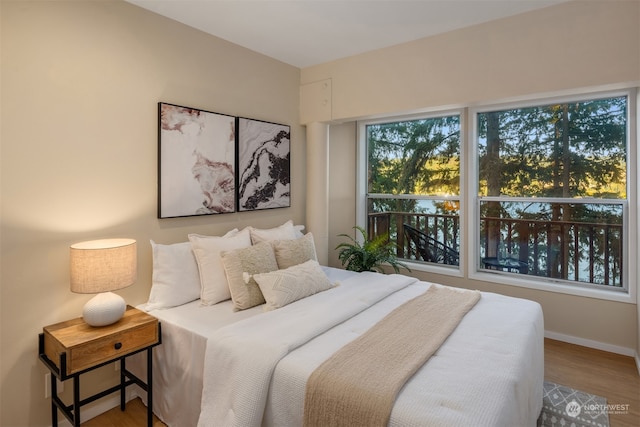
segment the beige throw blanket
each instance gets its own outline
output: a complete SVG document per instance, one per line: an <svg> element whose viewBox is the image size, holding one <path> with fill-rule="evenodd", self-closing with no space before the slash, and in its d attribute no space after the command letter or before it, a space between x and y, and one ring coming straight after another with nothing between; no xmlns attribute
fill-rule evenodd
<svg viewBox="0 0 640 427"><path fill-rule="evenodd" d="M314 371L307 382L304 409L304 427L351 426L371 427L387 425L396 396L405 383L431 356L453 331L464 316L480 298L479 292L432 285L425 293L411 300L394 310L376 325L337 352Z"/></svg>

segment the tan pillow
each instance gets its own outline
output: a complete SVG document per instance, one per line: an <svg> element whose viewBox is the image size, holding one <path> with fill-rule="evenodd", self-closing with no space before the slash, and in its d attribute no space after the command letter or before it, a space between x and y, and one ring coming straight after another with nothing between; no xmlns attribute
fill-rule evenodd
<svg viewBox="0 0 640 427"><path fill-rule="evenodd" d="M303 263L286 269L252 275L259 286L266 301L265 311L273 310L319 292L332 288L332 284L316 260L310 260Z"/></svg>
<svg viewBox="0 0 640 427"><path fill-rule="evenodd" d="M308 233L300 238L292 240L279 240L271 242L279 269L284 269L296 265L301 264L307 261L312 260L317 261L315 246L312 233Z"/></svg>
<svg viewBox="0 0 640 427"><path fill-rule="evenodd" d="M265 301L260 289L252 276L258 273L267 273L278 269L278 267L272 247L269 242L264 242L245 248L222 252L221 256L228 283L232 301L236 310L242 310L256 306L264 303Z"/></svg>

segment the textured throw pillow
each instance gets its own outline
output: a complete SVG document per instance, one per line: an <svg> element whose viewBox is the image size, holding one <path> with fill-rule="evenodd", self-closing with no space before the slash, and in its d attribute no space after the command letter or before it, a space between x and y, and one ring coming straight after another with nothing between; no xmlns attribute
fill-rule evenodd
<svg viewBox="0 0 640 427"><path fill-rule="evenodd" d="M153 260L152 285L148 302L145 308L147 311L178 306L200 298L200 278L196 261L190 242L185 242L167 245L158 244L151 240Z"/></svg>
<svg viewBox="0 0 640 427"><path fill-rule="evenodd" d="M279 269L284 269L296 265L301 264L307 261L312 260L317 261L315 246L312 233L308 233L302 237L292 240L280 240L271 242Z"/></svg>
<svg viewBox="0 0 640 427"><path fill-rule="evenodd" d="M296 230L291 219L280 226L268 229L259 229L251 227L250 226L251 238L252 243L255 244L266 241L279 240L287 240L296 238Z"/></svg>
<svg viewBox="0 0 640 427"><path fill-rule="evenodd" d="M320 266L317 261L312 260L286 269L253 275L253 279L257 282L266 301L265 311L273 310L284 306L298 300L333 287L330 281Z"/></svg>
<svg viewBox="0 0 640 427"><path fill-rule="evenodd" d="M208 305L212 305L231 298L229 287L221 257L221 252L236 249L243 248L251 246L250 233L246 228L235 233L229 233L224 236L205 236L194 234L189 234L189 238L197 263L200 276L201 290L200 298L203 304Z"/></svg>
<svg viewBox="0 0 640 427"><path fill-rule="evenodd" d="M264 304L265 300L257 284L252 276L257 273L264 273L277 270L278 267L272 247L269 242L262 242L250 247L229 251L222 252L221 256L225 270L233 303L236 310L242 310L253 307L257 305Z"/></svg>

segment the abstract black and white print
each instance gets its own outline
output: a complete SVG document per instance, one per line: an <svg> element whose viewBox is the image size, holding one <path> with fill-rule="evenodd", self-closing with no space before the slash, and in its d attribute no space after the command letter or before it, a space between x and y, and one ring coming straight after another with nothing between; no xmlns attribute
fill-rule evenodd
<svg viewBox="0 0 640 427"><path fill-rule="evenodd" d="M288 207L290 206L290 127L285 125L271 123L249 119L240 118L238 124L238 211L244 211Z"/></svg>
<svg viewBox="0 0 640 427"><path fill-rule="evenodd" d="M163 218L235 212L235 117L164 103L158 103L159 125L158 217Z"/></svg>

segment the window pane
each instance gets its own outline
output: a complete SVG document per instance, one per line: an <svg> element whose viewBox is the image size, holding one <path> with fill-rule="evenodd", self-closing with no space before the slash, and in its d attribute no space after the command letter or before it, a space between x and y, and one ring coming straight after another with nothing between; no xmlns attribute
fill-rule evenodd
<svg viewBox="0 0 640 427"><path fill-rule="evenodd" d="M499 270L550 278L618 287L622 287L623 233L623 203L561 203L480 201L480 268Z"/></svg>
<svg viewBox="0 0 640 427"><path fill-rule="evenodd" d="M449 196L458 196L460 192L460 116L449 116L366 125L368 165L368 230L370 238L385 234L398 245L397 254L400 258L451 265L459 265L459 199L451 200Z"/></svg>
<svg viewBox="0 0 640 427"><path fill-rule="evenodd" d="M366 130L368 153L368 192L383 194L450 195L458 195L460 186L460 117L452 116L367 125Z"/></svg>
<svg viewBox="0 0 640 427"><path fill-rule="evenodd" d="M478 114L479 180L479 195L488 196L586 197L614 199L626 199L626 187L627 96L488 112Z"/></svg>

